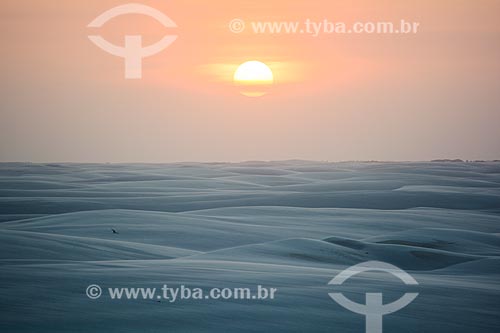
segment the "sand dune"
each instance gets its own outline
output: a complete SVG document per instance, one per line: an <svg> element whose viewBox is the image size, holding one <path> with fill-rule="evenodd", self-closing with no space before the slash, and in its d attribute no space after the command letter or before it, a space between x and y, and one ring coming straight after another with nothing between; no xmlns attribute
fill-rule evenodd
<svg viewBox="0 0 500 333"><path fill-rule="evenodd" d="M181 163L164 165L36 164L9 163L0 165L0 302L1 310L0 332L342 332L349 333L364 332L364 317L345 310L328 297L335 288L327 284L335 275L351 265L373 260L390 263L408 271L420 284L411 288L392 278L366 272L339 289L361 303L366 292L383 291L385 300L394 299L411 290L421 293L406 309L384 317L384 332L497 332L500 326L500 163L322 163L303 161L264 162L255 161L237 164L217 163ZM277 298L272 301L224 300L185 301L177 303L153 300L114 301L105 297L92 301L85 296L86 286L94 283L107 287L160 287L164 284L209 288L268 286L278 288Z"/></svg>

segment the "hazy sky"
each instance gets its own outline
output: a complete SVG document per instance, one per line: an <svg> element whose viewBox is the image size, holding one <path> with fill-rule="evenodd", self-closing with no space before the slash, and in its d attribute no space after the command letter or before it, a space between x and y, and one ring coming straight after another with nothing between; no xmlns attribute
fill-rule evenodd
<svg viewBox="0 0 500 333"><path fill-rule="evenodd" d="M0 7L1 72L0 107L0 161L143 162L275 160L287 159L338 160L425 160L439 158L500 159L500 1L475 0L314 1L308 0L215 0L211 1L179 0L136 1L159 9L177 23L178 28L167 29L152 18L139 15L117 17L99 29L86 26L103 11L129 1L103 0L2 0ZM255 34L247 30L240 34L231 33L227 25L235 17L247 21L298 21L327 19L336 22L377 21L420 21L420 33L413 35L359 35ZM125 35L141 34L145 44L153 44L166 34L177 34L179 39L164 51L143 61L143 80L124 80L124 59L107 54L89 41L89 34L98 34L120 46ZM276 84L266 96L258 98L244 97L231 82L232 74L239 64L249 59L267 63L274 73Z"/></svg>

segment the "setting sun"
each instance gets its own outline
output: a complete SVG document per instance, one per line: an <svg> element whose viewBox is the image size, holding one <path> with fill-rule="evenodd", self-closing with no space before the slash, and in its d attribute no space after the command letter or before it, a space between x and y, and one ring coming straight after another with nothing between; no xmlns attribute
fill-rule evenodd
<svg viewBox="0 0 500 333"><path fill-rule="evenodd" d="M258 61L249 61L240 65L234 74L233 80L236 85L242 87L241 93L246 96L253 97L257 97L265 95L274 81L273 73L267 65Z"/></svg>

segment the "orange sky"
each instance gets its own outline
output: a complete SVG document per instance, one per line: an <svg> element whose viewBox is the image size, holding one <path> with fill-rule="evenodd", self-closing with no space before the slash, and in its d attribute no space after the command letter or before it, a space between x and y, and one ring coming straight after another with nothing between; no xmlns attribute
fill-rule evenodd
<svg viewBox="0 0 500 333"><path fill-rule="evenodd" d="M478 159L500 158L499 104L500 58L500 1L329 1L279 0L259 1L237 0L196 1L192 0L138 1L163 11L179 26L166 32L178 35L178 40L163 52L143 61L143 80L123 80L124 60L107 54L88 41L88 34L97 33L120 46L124 35L141 34L145 44L152 44L165 35L165 28L148 17L130 15L117 18L98 29L87 28L88 23L105 10L128 2L112 0L61 1L3 0L0 15L2 49L0 131L0 161L42 161L161 162L188 160L198 161L302 158L320 160L417 160L447 157ZM360 21L419 21L421 33L405 36L383 35L324 35L317 37L302 35L258 35L248 32L233 35L226 25L233 17L248 21L302 21L306 19L351 22ZM248 60L264 61L273 69L277 83L271 92L262 98L250 99L241 95L230 81L238 64Z"/></svg>

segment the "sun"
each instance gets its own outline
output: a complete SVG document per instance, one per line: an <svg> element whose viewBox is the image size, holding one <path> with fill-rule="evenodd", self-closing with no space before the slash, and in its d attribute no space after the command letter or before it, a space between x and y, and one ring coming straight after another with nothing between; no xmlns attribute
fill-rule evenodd
<svg viewBox="0 0 500 333"><path fill-rule="evenodd" d="M239 66L235 72L233 78L234 83L240 88L240 91L243 95L251 97L259 97L265 95L274 82L274 76L272 71L265 63L258 61L247 61Z"/></svg>

